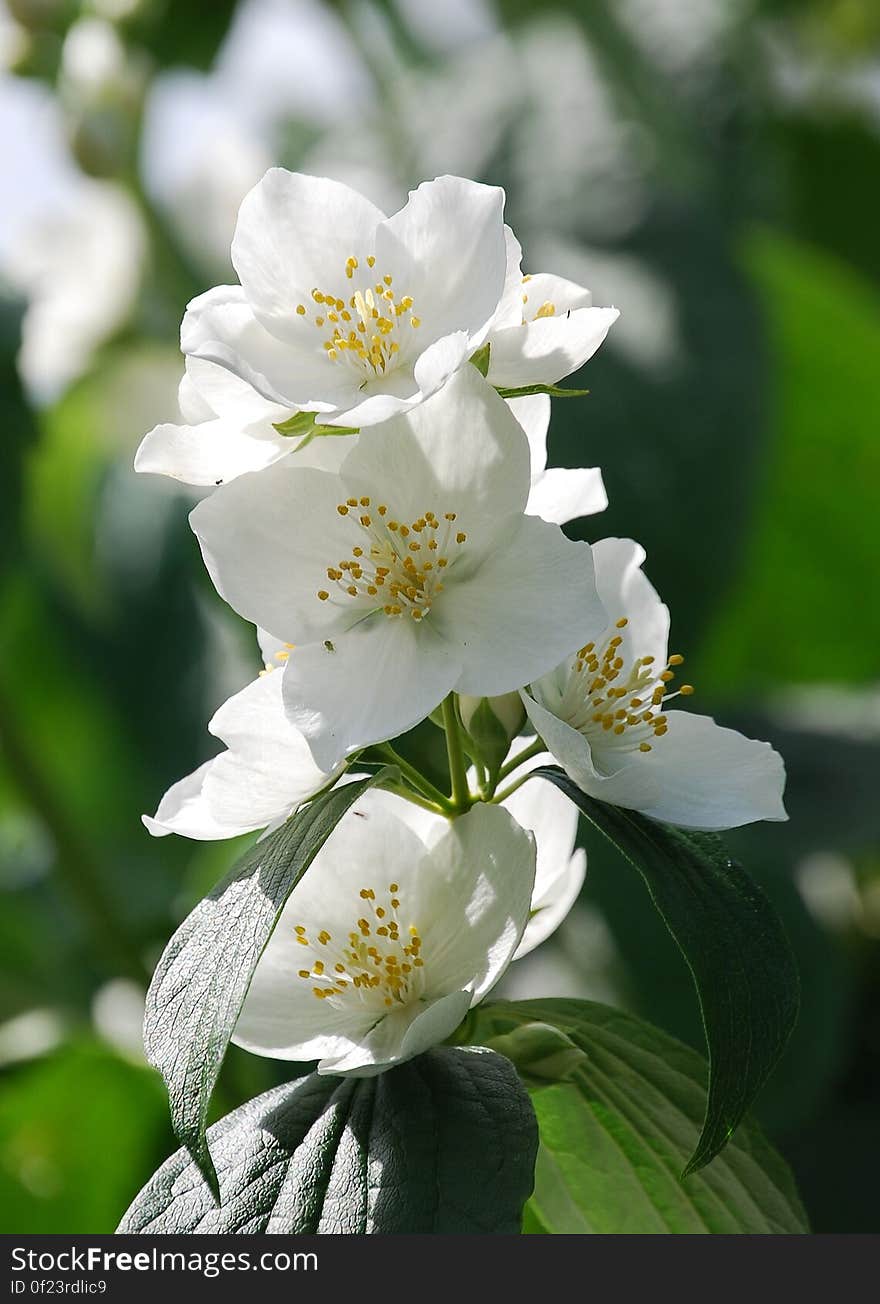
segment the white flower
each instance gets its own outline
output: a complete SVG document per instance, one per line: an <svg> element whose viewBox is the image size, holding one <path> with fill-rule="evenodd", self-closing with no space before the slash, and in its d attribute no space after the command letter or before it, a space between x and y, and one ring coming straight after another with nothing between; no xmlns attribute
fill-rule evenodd
<svg viewBox="0 0 880 1304"><path fill-rule="evenodd" d="M480 805L448 826L429 847L407 824L382 807L365 807L339 824L291 894L256 968L232 1041L255 1053L288 1060L319 1059L318 1072L370 1076L419 1054L451 1035L469 1008L483 998L504 972L523 938L534 883L535 855L533 838L499 807Z"/></svg>
<svg viewBox="0 0 880 1304"><path fill-rule="evenodd" d="M782 759L771 746L717 725L711 718L665 707L672 698L694 691L687 683L674 692L672 684L681 655L668 656L669 612L640 568L645 551L631 540L605 539L593 546L597 586L611 622L600 637L588 643L521 694L530 720L550 751L576 784L590 796L676 825L706 830L731 828L760 819L786 820L782 802L785 774Z"/></svg>
<svg viewBox="0 0 880 1304"><path fill-rule="evenodd" d="M223 705L209 724L209 730L227 744L227 749L176 784L164 796L154 817L144 816L143 823L155 837L173 833L199 840L224 839L264 828L275 829L331 777L316 769L304 738L285 715L281 694L281 675L271 668L289 658L290 648L265 648L270 669ZM576 808L548 781L533 778L501 803L521 826L535 835L537 854L534 888L526 929L514 959L529 952L554 931L570 909L582 886L586 865L585 852L574 849L578 819ZM388 792L370 789L344 819L356 820L376 809L387 810L410 826L429 846L445 833L449 821Z"/></svg>
<svg viewBox="0 0 880 1304"><path fill-rule="evenodd" d="M412 191L407 205L390 219L365 198L341 183L274 168L244 197L232 246L232 261L242 284L212 290L192 302L182 324L181 341L184 353L217 363L238 375L266 399L287 409L319 412L322 422L361 428L408 409L438 389L484 341L504 290L507 258L502 214L504 191L456 177L441 177Z"/></svg>
<svg viewBox="0 0 880 1304"><path fill-rule="evenodd" d="M529 491L529 450L525 436L505 405L471 366L424 404L361 437L336 474L299 467L291 459L222 487L196 507L190 518L218 592L243 616L297 649L283 671L287 714L306 736L318 766L328 771L353 749L395 736L421 721L453 690L476 696L501 694L526 684L606 623L595 588L590 548L565 539L558 527L524 514Z"/></svg>
<svg viewBox="0 0 880 1304"><path fill-rule="evenodd" d="M618 309L593 307L591 293L577 284L546 272L522 276L520 269L521 248L509 228L505 228L508 249L505 291L488 337L490 348L488 379L493 386L514 388L537 384L552 384L580 368L598 349L619 314Z"/></svg>
<svg viewBox="0 0 880 1304"><path fill-rule="evenodd" d="M285 717L281 692L281 673L265 673L228 700L215 714L207 728L226 744L227 749L198 768L195 772L173 785L162 799L154 817L143 816L144 824L155 837L175 833L198 840L221 839L279 824L332 777L317 768L304 738Z"/></svg>
<svg viewBox="0 0 880 1304"><path fill-rule="evenodd" d="M547 468L547 437L551 411L551 401L548 395L531 395L508 400L508 405L525 432L529 442L531 459L531 487L526 510L528 514L539 516L546 521L561 525L578 518L604 511L608 503L600 468Z"/></svg>

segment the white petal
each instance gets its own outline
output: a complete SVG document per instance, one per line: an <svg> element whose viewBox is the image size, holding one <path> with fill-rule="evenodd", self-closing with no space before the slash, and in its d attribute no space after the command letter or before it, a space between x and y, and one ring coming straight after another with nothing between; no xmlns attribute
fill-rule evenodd
<svg viewBox="0 0 880 1304"><path fill-rule="evenodd" d="M245 427L270 427L273 422L281 421L290 415L288 408L269 402L256 392L251 385L227 369L199 358L188 356L186 360L186 380L201 402L214 415L231 419Z"/></svg>
<svg viewBox="0 0 880 1304"><path fill-rule="evenodd" d="M469 990L448 994L428 1003L413 1005L381 1019L360 1043L343 1054L324 1056L318 1066L317 1073L359 1077L375 1076L391 1066L411 1059L443 1041L458 1027L471 1005L472 996Z"/></svg>
<svg viewBox="0 0 880 1304"><path fill-rule="evenodd" d="M215 419L192 425L164 424L157 426L143 438L133 463L137 472L167 475L190 485L220 485L248 472L260 470L287 456L291 451L291 441L273 433L265 437L252 436L227 420Z"/></svg>
<svg viewBox="0 0 880 1304"><path fill-rule="evenodd" d="M428 397L442 387L453 373L457 371L467 360L469 352L469 341L466 332L459 331L434 341L417 359L414 368L414 378L422 396Z"/></svg>
<svg viewBox="0 0 880 1304"><path fill-rule="evenodd" d="M365 258L372 251L374 231L385 215L363 196L338 181L272 168L242 201L232 247L232 261L252 308L264 325L281 338L296 338L298 325L295 311L298 304L306 301L314 288L337 294L346 283L345 266L350 256Z"/></svg>
<svg viewBox="0 0 880 1304"><path fill-rule="evenodd" d="M294 312L294 318L298 325L293 338L282 341L268 331L256 318L240 287L217 287L189 303L181 328L181 346L185 354L226 369L245 382L267 401L288 410L300 408L330 413L353 404L359 399L355 373L336 365L325 356L317 331L302 324Z"/></svg>
<svg viewBox="0 0 880 1304"><path fill-rule="evenodd" d="M428 862L418 884L418 915L427 987L432 994L454 992L467 988L473 992L471 1004L476 1004L496 983L516 952L526 925L535 882L535 848L533 836L519 826L509 813L496 806L480 804L452 823L430 850Z"/></svg>
<svg viewBox="0 0 880 1304"><path fill-rule="evenodd" d="M475 549L478 538L491 537L496 521L524 509L529 489L528 445L522 431L506 405L471 365L461 368L442 389L424 403L362 436L341 467L342 478L357 492L377 496L400 520L415 520L429 510L441 516L454 510Z"/></svg>
<svg viewBox="0 0 880 1304"><path fill-rule="evenodd" d="M214 367L209 363L200 363L194 359L186 359L186 369L178 387L178 405L185 424L196 425L214 419L217 414L202 394L192 377L190 370L190 361L206 367Z"/></svg>
<svg viewBox="0 0 880 1304"><path fill-rule="evenodd" d="M318 601L317 592L327 585L326 570L351 552L350 533L336 509L344 492L337 477L318 470L291 468L291 458L254 476L240 477L201 502L190 515L190 523L199 540L205 562L217 590L238 613L286 642L299 643L323 637L343 619L334 603Z"/></svg>
<svg viewBox="0 0 880 1304"><path fill-rule="evenodd" d="M215 810L204 798L204 785L206 777L215 764L215 758L206 762L191 774L180 780L165 793L154 816L142 816L143 824L153 836L160 837L174 833L197 840L208 840L228 838L251 830L251 826L242 826L223 820L223 812Z"/></svg>
<svg viewBox="0 0 880 1304"><path fill-rule="evenodd" d="M620 769L610 774L600 774L596 769L590 745L585 737L538 702L527 692L521 694L528 715L534 727L556 760L581 790L598 800L614 805L643 809L656 799L659 791L656 775L644 763L650 754L634 753L624 754Z"/></svg>
<svg viewBox="0 0 880 1304"><path fill-rule="evenodd" d="M629 623L620 633L623 640L620 655L625 656L640 656L653 655L658 669L666 663L670 620L669 611L641 568L645 558L644 549L631 539L606 538L592 545L598 592L609 617L609 626L625 616Z"/></svg>
<svg viewBox="0 0 880 1304"><path fill-rule="evenodd" d="M533 903L532 914L514 958L518 960L535 949L556 931L578 899L585 879L587 862L586 853L578 848L566 864L542 903Z"/></svg>
<svg viewBox="0 0 880 1304"><path fill-rule="evenodd" d="M575 850L578 825L578 809L554 784L539 778L529 780L502 803L520 825L535 834L537 852L535 886L530 907L530 918L514 959L521 958L550 936L566 916L579 895L586 873L586 854L581 850Z"/></svg>
<svg viewBox="0 0 880 1304"><path fill-rule="evenodd" d="M566 654L594 637L608 622L596 591L590 547L567 540L559 528L533 517L521 517L504 540L468 581L450 584L430 616L450 646L459 649L464 665L456 690L474 696L493 696L512 691L545 673Z"/></svg>
<svg viewBox="0 0 880 1304"><path fill-rule="evenodd" d="M579 369L596 352L619 313L617 309L581 308L559 317L546 317L523 325L506 328L492 333L488 379L491 384L504 387L519 387L538 383L551 384Z"/></svg>
<svg viewBox="0 0 880 1304"><path fill-rule="evenodd" d="M404 617L390 619L380 615L331 640L332 650L322 642L298 647L284 670L284 697L287 714L303 733L319 766L332 769L352 750L399 735L423 720L449 693L460 671L460 660L435 637L428 620L418 627Z"/></svg>
<svg viewBox="0 0 880 1304"><path fill-rule="evenodd" d="M558 317L572 310L592 307L592 296L589 290L569 280L550 273L536 273L530 275L522 283L521 307L523 319L527 322L535 320L540 310L549 304L554 308L554 316Z"/></svg>
<svg viewBox="0 0 880 1304"><path fill-rule="evenodd" d="M174 785L165 795L154 818L144 817L145 826L156 836L171 832L202 840L230 837L280 822L329 779L314 764L306 742L284 715L280 673L259 677L224 704L209 723L209 731L226 743L228 750L204 764L196 772Z"/></svg>
<svg viewBox="0 0 880 1304"><path fill-rule="evenodd" d="M522 273L521 269L522 251L520 244L510 227L505 225L504 229L506 252L506 271L504 288L499 306L492 323L493 331L510 326L520 325L523 319L522 306Z"/></svg>
<svg viewBox="0 0 880 1304"><path fill-rule="evenodd" d="M608 774L597 773L591 748L584 737L523 693L528 716L559 764L580 788L595 799L640 812L667 823L710 831L736 827L761 819L779 821L787 818L782 803L785 775L782 759L767 743L750 740L735 731L720 727L711 718L677 710L668 711L668 733L653 743L651 752L626 754L618 770Z"/></svg>
<svg viewBox="0 0 880 1304"><path fill-rule="evenodd" d="M392 266L403 250L412 263L411 279L401 290L412 297L427 340L435 340L459 330L467 331L473 347L479 343L498 307L504 288L507 258L503 221L504 191L454 176L443 176L418 186L403 209L379 225L376 231L376 264Z"/></svg>
<svg viewBox="0 0 880 1304"><path fill-rule="evenodd" d="M551 468L545 470L533 481L527 507L528 514L537 516L546 521L562 525L572 520L604 511L608 502L600 468Z"/></svg>
<svg viewBox="0 0 880 1304"><path fill-rule="evenodd" d="M537 478L545 470L547 459L547 438L551 412L551 401L548 395L538 394L506 400L509 408L525 432L529 443L531 458L531 476L533 484Z"/></svg>
<svg viewBox="0 0 880 1304"><path fill-rule="evenodd" d="M668 734L656 740L651 753L644 756L657 789L649 804L638 803L637 772L633 765L628 772L632 786L631 800L622 803L668 823L701 830L725 830L760 820L780 821L787 819L782 799L785 782L784 761L767 742L749 739L736 731L719 726L709 717L674 709L668 713Z"/></svg>

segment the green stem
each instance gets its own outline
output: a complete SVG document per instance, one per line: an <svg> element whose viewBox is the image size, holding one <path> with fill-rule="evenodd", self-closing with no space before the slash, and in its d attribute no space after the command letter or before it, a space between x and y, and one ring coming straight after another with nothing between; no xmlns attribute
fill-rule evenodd
<svg viewBox="0 0 880 1304"><path fill-rule="evenodd" d="M535 741L504 764L500 769L497 776L496 782L500 782L515 770L522 764L547 750L546 746L540 738Z"/></svg>
<svg viewBox="0 0 880 1304"><path fill-rule="evenodd" d="M140 958L137 943L128 936L114 906L108 898L99 868L95 862L86 843L53 792L36 759L31 752L5 692L0 691L0 751L6 756L10 776L28 805L39 815L49 832L55 847L55 869L88 922L96 946L113 972L125 974L146 985L150 975Z"/></svg>
<svg viewBox="0 0 880 1304"><path fill-rule="evenodd" d="M444 806L448 804L448 798L442 791L433 784L413 765L398 753L390 743L385 743L369 747L370 752L398 768L400 772L418 792L430 801Z"/></svg>
<svg viewBox="0 0 880 1304"><path fill-rule="evenodd" d="M497 792L492 799L493 804L498 804L502 802L527 782L532 776L532 771L521 776L500 792Z"/></svg>
<svg viewBox="0 0 880 1304"><path fill-rule="evenodd" d="M431 801L423 797L408 786L391 782L385 782L379 785L382 790L387 791L399 796L423 809L442 816L449 816L452 812L452 808L448 800L444 798L442 807L439 802Z"/></svg>
<svg viewBox="0 0 880 1304"><path fill-rule="evenodd" d="M467 776L467 768L457 716L454 694L450 694L443 702L442 707L443 724L445 733L451 785L451 797L452 805L459 814L470 808L471 800Z"/></svg>

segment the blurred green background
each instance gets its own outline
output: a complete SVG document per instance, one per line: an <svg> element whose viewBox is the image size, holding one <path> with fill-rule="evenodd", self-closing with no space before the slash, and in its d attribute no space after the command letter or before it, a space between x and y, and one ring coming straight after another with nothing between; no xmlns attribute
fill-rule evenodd
<svg viewBox="0 0 880 1304"><path fill-rule="evenodd" d="M577 379L592 396L554 406L550 457L558 464L602 465L612 506L580 535L630 534L642 541L704 710L775 744L788 760L790 823L739 830L729 841L774 900L799 956L805 990L800 1026L757 1111L795 1170L816 1231L876 1231L880 1041L880 625L877 507L880 488L880 12L874 0L468 0L325 3L314 0L7 0L0 4L0 238L3 470L0 480L0 1035L0 1225L5 1232L111 1231L133 1194L172 1147L162 1088L140 1056L141 999L149 972L174 925L241 849L150 838L139 821L169 785L216 749L204 729L211 711L258 666L250 632L213 595L186 522L191 492L130 470L140 434L176 413L178 322L191 295L233 276L226 256L239 200L271 162L346 179L391 212L418 181L449 170L505 186L526 269L566 273L623 311L606 345ZM585 894L556 939L508 974L508 995L583 995L630 1008L698 1046L702 1044L689 975L629 870L592 845ZM224 1071L219 1109L272 1084L282 1067L233 1051Z"/></svg>

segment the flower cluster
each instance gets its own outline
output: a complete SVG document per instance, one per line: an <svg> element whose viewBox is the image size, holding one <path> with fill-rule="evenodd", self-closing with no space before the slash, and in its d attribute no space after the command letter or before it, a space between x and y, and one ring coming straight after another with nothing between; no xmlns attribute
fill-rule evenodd
<svg viewBox="0 0 880 1304"><path fill-rule="evenodd" d="M187 367L180 391L181 424L157 426L140 445L136 467L209 488L190 519L219 595L257 628L266 670L217 711L209 727L227 748L170 789L146 825L152 833L211 839L278 827L318 793L357 775L359 763L392 760L395 776L354 803L292 892L251 982L234 1040L256 1053L296 1060L319 1059L319 1072L371 1074L410 1058L447 1037L515 959L542 941L563 919L584 881L585 856L574 848L578 812L557 789L530 771L552 757L586 795L685 827L719 829L783 815L783 763L772 749L681 708L694 689L680 680L683 657L668 651L669 613L642 571L643 550L629 539L571 542L560 527L607 505L599 469L546 469L550 392L599 348L618 312L593 306L588 290L549 274L522 274L520 246L503 220L503 191L451 176L424 183L391 218L337 182L272 169L244 200L231 250L239 285L214 288L189 304L180 334ZM447 794L391 744L429 717L445 729L452 792ZM529 725L536 737L513 741Z"/></svg>

